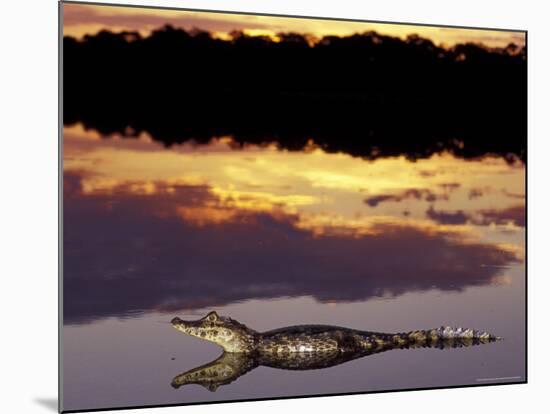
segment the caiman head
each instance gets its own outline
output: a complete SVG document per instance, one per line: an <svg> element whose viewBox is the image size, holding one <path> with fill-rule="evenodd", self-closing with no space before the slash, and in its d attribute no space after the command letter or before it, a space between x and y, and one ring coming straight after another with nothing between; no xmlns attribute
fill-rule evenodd
<svg viewBox="0 0 550 414"><path fill-rule="evenodd" d="M174 328L186 334L215 343L223 348L225 352L231 352L247 353L255 351L258 337L258 333L242 324L228 317L220 316L214 311L208 313L205 317L195 321L185 321L176 316L171 322Z"/></svg>

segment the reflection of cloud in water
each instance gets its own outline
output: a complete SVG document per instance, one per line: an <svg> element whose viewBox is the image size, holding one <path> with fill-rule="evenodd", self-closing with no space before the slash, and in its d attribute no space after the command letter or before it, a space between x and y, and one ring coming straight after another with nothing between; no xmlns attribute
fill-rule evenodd
<svg viewBox="0 0 550 414"><path fill-rule="evenodd" d="M486 209L477 211L471 214L468 214L461 210L453 211L436 211L432 205L426 212L426 216L432 220L440 224L451 225L462 225L467 223L471 223L477 225L507 225L511 224L518 227L525 227L526 220L525 215L525 205L516 205L501 209Z"/></svg>
<svg viewBox="0 0 550 414"><path fill-rule="evenodd" d="M461 210L456 211L452 212L444 211L437 211L431 206L426 212L427 217L438 223L443 224L464 224L468 222L469 216Z"/></svg>
<svg viewBox="0 0 550 414"><path fill-rule="evenodd" d="M371 207L375 207L380 203L389 201L396 202L400 202L407 199L422 200L433 202L437 200L448 200L449 198L448 192L456 189L461 185L454 183L445 183L438 185L446 191L441 194L439 194L429 189L410 188L395 194L381 194L369 197L365 199L365 203Z"/></svg>
<svg viewBox="0 0 550 414"><path fill-rule="evenodd" d="M517 205L507 208L498 210L496 209L491 209L483 210L479 212L481 216L481 223L485 225L492 224L500 225L503 224L512 223L517 226L521 227L525 227L526 220L525 215L525 205Z"/></svg>
<svg viewBox="0 0 550 414"><path fill-rule="evenodd" d="M64 219L64 315L65 323L79 323L110 316L120 316L132 311L175 310L217 306L241 300L287 296L311 296L320 301L358 301L384 295L396 296L406 292L432 289L459 290L469 286L489 284L501 275L502 268L520 259L511 247L477 241L466 227L460 230L397 218L362 223L369 229L351 234L345 231L315 231L314 225L346 230L346 223L332 222L324 217L316 224L314 215L306 216L279 208L253 210L227 204L207 186L173 185L152 195L128 191L136 186L130 183L111 190L83 195L79 173L64 173L65 190ZM200 212L202 206L204 214L214 214L214 220L196 219L189 211Z"/></svg>

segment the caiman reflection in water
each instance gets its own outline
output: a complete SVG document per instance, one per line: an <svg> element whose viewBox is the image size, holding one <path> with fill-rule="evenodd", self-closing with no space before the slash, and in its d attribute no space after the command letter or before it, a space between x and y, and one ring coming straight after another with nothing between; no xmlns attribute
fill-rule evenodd
<svg viewBox="0 0 550 414"><path fill-rule="evenodd" d="M188 384L198 384L214 392L219 386L229 384L248 372L260 366L289 370L309 370L327 368L370 355L395 349L424 348L446 349L477 345L496 341L500 338L486 332L469 329L445 327L399 333L387 333L364 331L329 325L303 325L287 327L260 333L228 317L219 316L216 312L210 312L202 319L195 321L185 321L177 317L172 320L173 327L186 334L215 343L224 349L224 353L214 361L178 375L172 381L172 385L175 389Z"/></svg>

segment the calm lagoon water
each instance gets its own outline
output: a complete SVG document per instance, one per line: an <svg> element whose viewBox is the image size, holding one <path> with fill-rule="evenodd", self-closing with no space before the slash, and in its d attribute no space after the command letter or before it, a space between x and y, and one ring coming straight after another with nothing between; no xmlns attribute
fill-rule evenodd
<svg viewBox="0 0 550 414"><path fill-rule="evenodd" d="M525 377L525 228L524 165L489 156L467 161L444 152L413 162L401 156L370 161L344 154L327 154L313 144L304 151L288 152L271 145L238 147L227 137L218 137L206 145L183 144L166 149L144 134L134 139L101 135L77 125L64 128L64 266L63 384L65 410L226 400L522 381ZM213 392L197 384L174 389L170 383L176 375L216 359L222 351L216 345L180 334L169 325L171 318L198 319L213 309L260 331L296 324L331 324L366 330L391 332L451 325L487 330L505 339L492 344L449 350L427 349L393 350L321 370L289 371L259 367Z"/></svg>

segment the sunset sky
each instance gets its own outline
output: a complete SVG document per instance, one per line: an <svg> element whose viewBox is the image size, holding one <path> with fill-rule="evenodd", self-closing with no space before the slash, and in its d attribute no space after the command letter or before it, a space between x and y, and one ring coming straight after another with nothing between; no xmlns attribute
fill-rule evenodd
<svg viewBox="0 0 550 414"><path fill-rule="evenodd" d="M491 47L503 47L511 43L522 46L525 44L525 34L521 32L465 29L374 23L350 22L315 19L291 18L188 11L114 6L105 6L64 3L63 35L79 38L87 34L94 34L103 29L107 29L116 32L126 30L137 31L146 36L153 30L167 24L186 29L196 28L212 32L216 37L224 38L232 30L242 30L248 34L273 36L280 32L295 32L312 35L317 38L327 35L347 35L369 31L375 31L381 34L404 38L408 35L415 34L431 39L436 45L451 46L458 43L469 42L482 43Z"/></svg>

